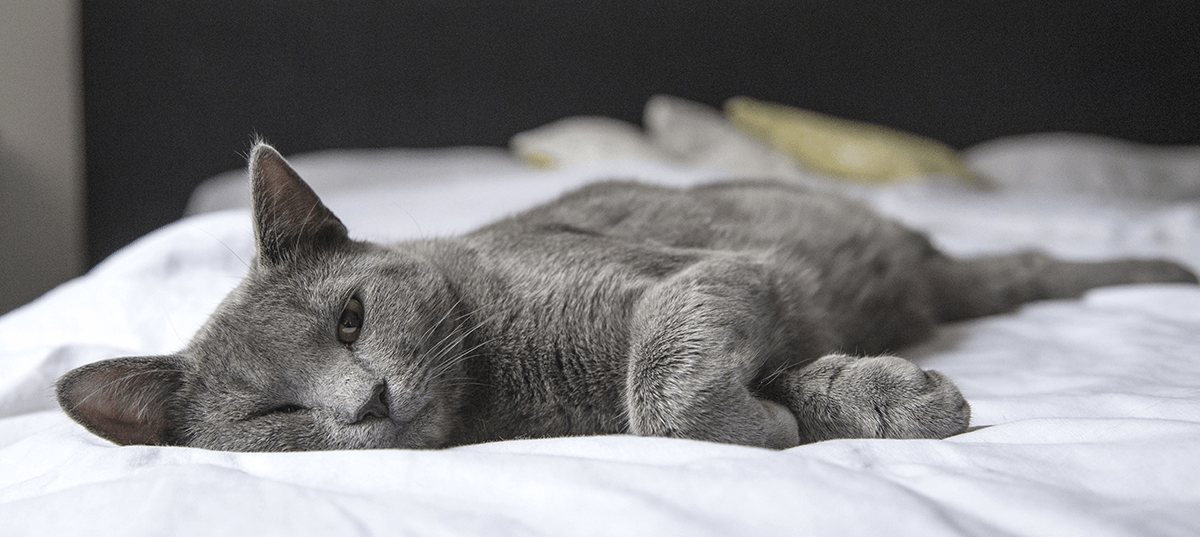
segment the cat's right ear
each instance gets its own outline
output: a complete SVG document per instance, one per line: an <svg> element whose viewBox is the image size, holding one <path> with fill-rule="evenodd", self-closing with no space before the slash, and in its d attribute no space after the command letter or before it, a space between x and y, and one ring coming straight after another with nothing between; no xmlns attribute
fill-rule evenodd
<svg viewBox="0 0 1200 537"><path fill-rule="evenodd" d="M70 371L57 382L56 388L58 403L69 416L95 434L121 445L163 445L171 442L173 400L181 384L182 373L179 360L174 356L112 359L89 364Z"/></svg>
<svg viewBox="0 0 1200 537"><path fill-rule="evenodd" d="M280 264L326 248L332 247L349 240L346 229L339 219L324 205L316 194L299 176L276 150L267 144L260 142L253 147L249 161L249 173L251 182L256 240L259 259L268 264Z"/></svg>

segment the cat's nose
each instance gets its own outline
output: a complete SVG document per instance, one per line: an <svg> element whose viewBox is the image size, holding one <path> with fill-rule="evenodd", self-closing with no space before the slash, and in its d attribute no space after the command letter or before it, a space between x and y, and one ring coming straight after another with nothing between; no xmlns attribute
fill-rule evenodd
<svg viewBox="0 0 1200 537"><path fill-rule="evenodd" d="M387 397L387 387L386 382L380 382L374 386L368 399L359 407L354 416L353 423L361 422L369 417L380 418L385 418L389 417L389 411Z"/></svg>

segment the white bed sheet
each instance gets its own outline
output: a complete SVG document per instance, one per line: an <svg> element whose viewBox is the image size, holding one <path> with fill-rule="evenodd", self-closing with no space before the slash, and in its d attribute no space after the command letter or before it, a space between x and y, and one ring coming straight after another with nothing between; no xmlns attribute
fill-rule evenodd
<svg viewBox="0 0 1200 537"><path fill-rule="evenodd" d="M990 426L943 441L839 440L776 451L689 441L615 436L501 442L446 450L243 454L176 448L113 446L70 421L53 402L53 380L73 367L104 358L172 352L182 346L224 294L240 279L253 248L248 211L233 210L188 217L137 241L85 275L0 319L0 535L963 535L1200 535L1200 287L1178 285L1127 286L1096 290L1080 300L1041 302L1006 315L955 324L904 355L952 377L973 405L973 424ZM909 184L856 193L895 217L930 232L937 244L956 254L978 254L1036 246L1064 256L1086 259L1126 255L1166 255L1200 269L1200 200L1115 200L1077 194L1048 197L1011 192L983 193L930 184ZM596 178L622 176L684 185L716 178L717 172L653 163L600 163L552 173L507 166L455 168L432 182L365 181L347 190L316 180L314 186L357 237L388 241L461 232ZM352 167L354 157L326 156Z"/></svg>

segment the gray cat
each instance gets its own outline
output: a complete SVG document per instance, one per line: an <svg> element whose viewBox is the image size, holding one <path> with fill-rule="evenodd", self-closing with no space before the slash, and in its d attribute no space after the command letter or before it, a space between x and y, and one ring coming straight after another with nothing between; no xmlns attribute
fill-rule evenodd
<svg viewBox="0 0 1200 537"><path fill-rule="evenodd" d="M1077 296L1092 287L1133 282L1193 282L1194 274L1167 261L1063 262L1034 252L962 261L938 252L925 237L840 197L773 182L730 182L681 190L627 182L598 183L461 237L381 245L349 239L345 228L273 148L259 143L250 158L257 254L248 274L183 350L172 356L122 358L85 365L62 376L57 385L60 406L90 431L119 444L183 445L226 450L298 450L360 448L433 448L513 438L619 433L687 438L778 448L838 437L941 438L968 428L970 407L947 377L884 354L923 339L941 322L1004 312L1030 300Z"/></svg>

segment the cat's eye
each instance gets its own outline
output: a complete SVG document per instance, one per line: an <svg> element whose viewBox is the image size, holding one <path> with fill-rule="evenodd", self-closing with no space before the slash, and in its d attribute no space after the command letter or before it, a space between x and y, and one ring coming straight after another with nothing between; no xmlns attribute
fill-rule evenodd
<svg viewBox="0 0 1200 537"><path fill-rule="evenodd" d="M294 404L285 404L271 409L267 414L289 414L299 412L306 410L306 408L302 406Z"/></svg>
<svg viewBox="0 0 1200 537"><path fill-rule="evenodd" d="M346 303L341 312L338 323L337 332L337 339L343 343L348 344L356 342L360 334L365 313L361 301L356 297L352 297Z"/></svg>
<svg viewBox="0 0 1200 537"><path fill-rule="evenodd" d="M253 420L271 416L288 415L304 412L310 409L306 407L298 404L290 404L290 403L262 409L247 416L245 420Z"/></svg>

